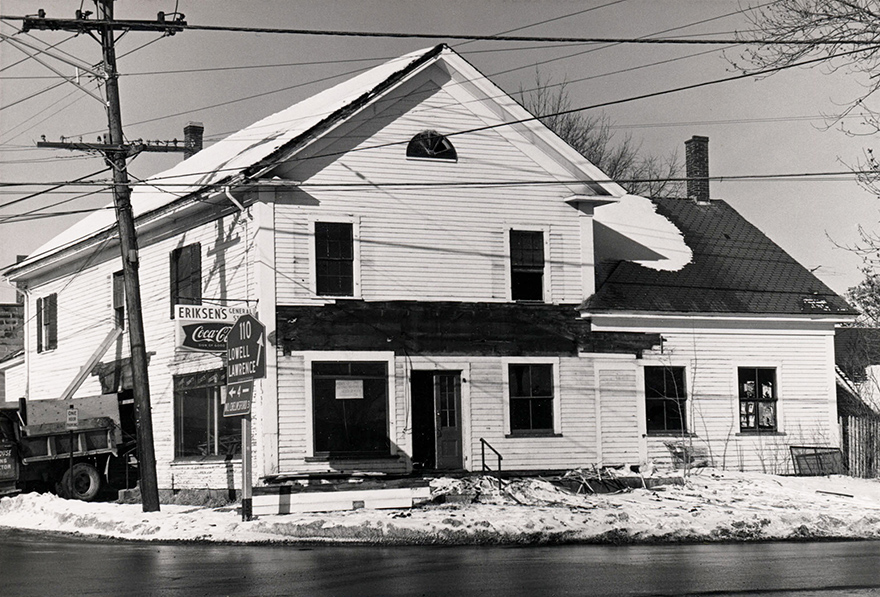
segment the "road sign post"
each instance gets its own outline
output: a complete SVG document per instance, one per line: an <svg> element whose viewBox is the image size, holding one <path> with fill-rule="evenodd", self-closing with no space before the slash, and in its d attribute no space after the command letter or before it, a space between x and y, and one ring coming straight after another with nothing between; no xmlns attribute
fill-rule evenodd
<svg viewBox="0 0 880 597"><path fill-rule="evenodd" d="M251 407L253 392L253 381L266 377L266 330L264 325L252 315L246 314L238 318L227 336L227 400L224 406L224 416L242 416L242 521L249 521L252 517L252 497L251 418Z"/></svg>

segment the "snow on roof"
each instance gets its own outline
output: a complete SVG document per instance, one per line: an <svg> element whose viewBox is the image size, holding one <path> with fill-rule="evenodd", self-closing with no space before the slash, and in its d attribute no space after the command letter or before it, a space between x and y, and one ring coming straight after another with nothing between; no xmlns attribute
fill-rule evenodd
<svg viewBox="0 0 880 597"><path fill-rule="evenodd" d="M617 203L603 206L595 211L595 220L661 255L661 259L638 261L634 262L648 268L663 271L677 271L685 267L692 260L692 249L684 242L684 236L677 226L668 219L657 213L656 206L648 198L632 195L625 195Z"/></svg>
<svg viewBox="0 0 880 597"><path fill-rule="evenodd" d="M133 188L131 200L135 217L151 212L204 187L230 179L244 170L266 158L322 121L372 91L395 74L409 67L439 49L435 47L419 50L391 60L297 103L286 109L265 118L227 137L175 166L148 179L149 185L138 185ZM32 253L22 265L115 226L116 219L114 210L97 210L61 233Z"/></svg>

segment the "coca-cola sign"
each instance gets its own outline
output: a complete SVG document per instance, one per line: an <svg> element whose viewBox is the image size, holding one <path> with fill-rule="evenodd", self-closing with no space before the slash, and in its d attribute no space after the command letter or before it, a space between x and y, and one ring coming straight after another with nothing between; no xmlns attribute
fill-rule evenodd
<svg viewBox="0 0 880 597"><path fill-rule="evenodd" d="M196 322L181 322L180 328L181 334L178 345L181 349L203 352L226 352L226 341L233 324L228 322L198 321Z"/></svg>

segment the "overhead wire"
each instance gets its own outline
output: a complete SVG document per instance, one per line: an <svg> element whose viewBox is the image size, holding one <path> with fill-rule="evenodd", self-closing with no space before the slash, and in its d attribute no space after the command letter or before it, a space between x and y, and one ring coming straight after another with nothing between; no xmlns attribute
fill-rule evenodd
<svg viewBox="0 0 880 597"><path fill-rule="evenodd" d="M174 25L181 30L217 32L261 33L312 36L412 39L465 40L507 42L534 42L568 44L575 43L613 43L659 45L681 44L690 45L713 44L788 45L848 45L871 46L877 44L876 40L865 39L832 38L793 40L757 39L746 40L717 38L703 39L687 36L668 38L596 37L559 36L487 35L419 32L365 31L234 26L222 25L200 25L185 23L179 23ZM139 26L144 30L149 30L150 25L154 25L155 30L164 32L167 28L167 24L138 21ZM9 15L0 15L0 20L24 20L28 17ZM88 21L92 25L98 21Z"/></svg>
<svg viewBox="0 0 880 597"><path fill-rule="evenodd" d="M750 77L760 74L767 74L822 61L841 56L859 52L864 50L854 50L838 53L832 56L806 60L796 63L771 68L755 73L742 74L640 95L562 111L557 114L570 113L652 97ZM852 171L840 172L810 173L769 175L755 175L716 177L715 180L761 180L802 177L855 175ZM453 136L493 129L538 120L542 117L533 116L526 118L473 128L465 130L450 132L446 136ZM398 145L409 142L404 140L356 148L350 151L360 151ZM342 152L333 152L310 156L305 159L316 159L335 156ZM164 177L150 177L152 184L160 184L164 187L175 185L171 183L161 183ZM534 181L530 184L567 184L559 181ZM0 187L19 185L25 184L4 182L0 183ZM637 181L600 181L592 180L588 182L617 182L624 183ZM68 183L51 183L56 189ZM224 168L203 173L208 174L222 172ZM368 183L358 184L361 188L375 185ZM568 185L582 183L586 181L569 181ZM337 185L328 186L355 188L350 185ZM478 182L453 184L486 184ZM430 183L422 183L418 186L430 185ZM229 169L234 172L239 169Z"/></svg>

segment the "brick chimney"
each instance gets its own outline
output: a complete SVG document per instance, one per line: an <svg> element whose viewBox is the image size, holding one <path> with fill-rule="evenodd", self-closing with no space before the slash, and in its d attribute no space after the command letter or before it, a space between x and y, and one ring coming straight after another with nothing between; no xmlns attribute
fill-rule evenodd
<svg viewBox="0 0 880 597"><path fill-rule="evenodd" d="M694 136L685 142L686 154L687 197L699 202L708 202L710 198L708 154L708 137Z"/></svg>
<svg viewBox="0 0 880 597"><path fill-rule="evenodd" d="M200 151L203 147L203 137L204 127L202 123L198 122L189 122L184 129L184 145L185 143L184 159L187 159Z"/></svg>

